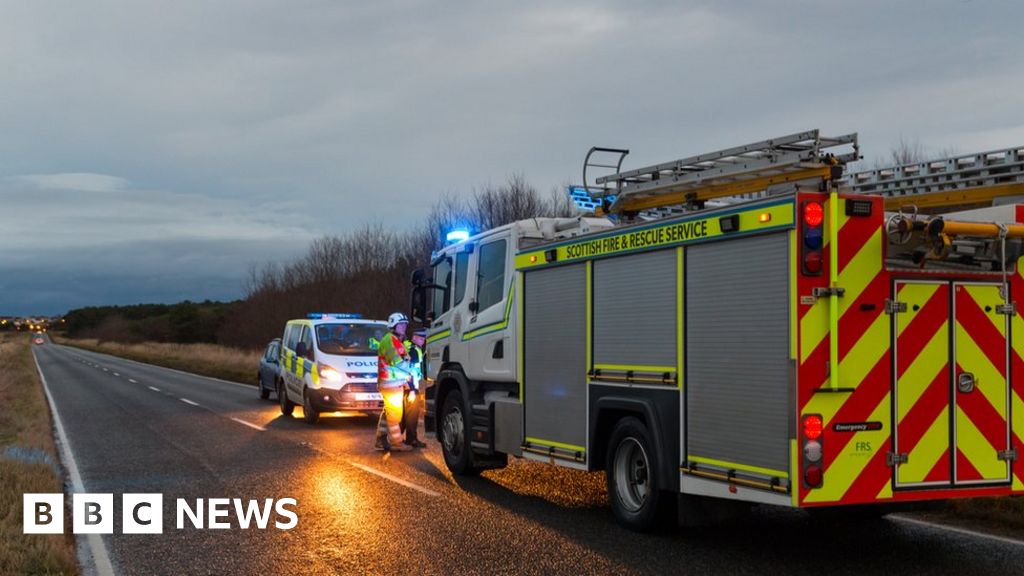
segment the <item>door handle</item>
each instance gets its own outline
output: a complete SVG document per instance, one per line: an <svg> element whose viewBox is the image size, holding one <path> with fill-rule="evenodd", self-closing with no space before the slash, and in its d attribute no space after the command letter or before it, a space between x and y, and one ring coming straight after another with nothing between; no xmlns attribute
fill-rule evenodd
<svg viewBox="0 0 1024 576"><path fill-rule="evenodd" d="M977 381L973 373L967 372L962 372L957 379L957 386L960 393L970 393L976 388Z"/></svg>

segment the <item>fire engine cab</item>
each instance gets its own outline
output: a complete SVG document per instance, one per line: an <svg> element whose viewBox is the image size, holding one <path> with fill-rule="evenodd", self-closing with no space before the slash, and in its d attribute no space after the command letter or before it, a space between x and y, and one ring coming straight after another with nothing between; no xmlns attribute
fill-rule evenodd
<svg viewBox="0 0 1024 576"><path fill-rule="evenodd" d="M814 130L623 172L624 149L593 148L584 163L584 184L572 193L592 217L526 220L451 242L433 256L431 269L414 273L413 316L429 324L425 365L428 433L436 433L448 467L457 475L505 465L508 455L579 469L606 471L610 504L617 521L632 529L648 530L665 508L676 509L684 520L715 507L758 503L803 508L852 506L882 514L904 503L1024 493L1024 467L1019 454L1024 428L1024 277L1017 264L1024 230L1024 207L1011 202L1024 191L1024 147L852 174L843 168L860 157L856 134L826 138ZM602 166L613 170L591 181L587 173Z"/></svg>

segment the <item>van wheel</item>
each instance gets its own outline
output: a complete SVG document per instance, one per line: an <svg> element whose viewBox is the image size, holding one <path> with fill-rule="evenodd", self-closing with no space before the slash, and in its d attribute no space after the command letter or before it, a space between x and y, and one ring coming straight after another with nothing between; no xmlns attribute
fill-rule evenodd
<svg viewBox="0 0 1024 576"><path fill-rule="evenodd" d="M260 399L265 400L269 399L270 395L270 389L264 386L261 376L258 380L258 383Z"/></svg>
<svg viewBox="0 0 1024 576"><path fill-rule="evenodd" d="M283 381L278 381L277 392L279 400L281 412L283 415L288 416L292 415L295 405L288 397L287 394L286 387Z"/></svg>
<svg viewBox="0 0 1024 576"><path fill-rule="evenodd" d="M451 472L457 475L474 475L479 472L472 464L468 440L470 436L469 425L461 393L456 390L447 394L444 400L439 429L439 439L442 445L442 451L446 465Z"/></svg>
<svg viewBox="0 0 1024 576"><path fill-rule="evenodd" d="M308 389L304 389L303 396L303 416L306 423L313 424L318 422L320 415L319 411L313 407L311 396Z"/></svg>
<svg viewBox="0 0 1024 576"><path fill-rule="evenodd" d="M620 525L635 531L649 531L657 525L660 519L659 508L663 497L658 480L659 464L650 432L644 423L634 417L627 417L620 420L612 431L606 458L607 467L606 474L607 490L614 517Z"/></svg>

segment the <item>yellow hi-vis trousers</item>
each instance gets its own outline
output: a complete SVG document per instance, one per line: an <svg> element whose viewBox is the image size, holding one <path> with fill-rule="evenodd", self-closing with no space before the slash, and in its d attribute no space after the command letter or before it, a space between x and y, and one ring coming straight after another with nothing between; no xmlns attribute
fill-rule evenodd
<svg viewBox="0 0 1024 576"><path fill-rule="evenodd" d="M392 387L378 387L384 399L384 409L380 415L376 437L376 442L381 444L386 437L392 447L400 446L403 440L401 429L401 424L403 413L404 385Z"/></svg>

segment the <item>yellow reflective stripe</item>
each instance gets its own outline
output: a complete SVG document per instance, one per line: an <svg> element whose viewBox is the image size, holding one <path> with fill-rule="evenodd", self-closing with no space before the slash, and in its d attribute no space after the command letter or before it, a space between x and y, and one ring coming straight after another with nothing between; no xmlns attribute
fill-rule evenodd
<svg viewBox="0 0 1024 576"><path fill-rule="evenodd" d="M790 288L790 332L789 336L790 344L790 359L794 361L797 357L797 346L798 342L797 338L798 330L797 332L799 314L798 301L798 286L797 269L800 264L798 261L797 238L796 230L794 229L789 232L790 256L790 272L789 276Z"/></svg>
<svg viewBox="0 0 1024 576"><path fill-rule="evenodd" d="M678 246L677 250L677 323L676 333L677 347L677 387L681 389L683 384L683 327L685 326L683 317L684 301L684 296L683 281L684 271L683 248Z"/></svg>
<svg viewBox="0 0 1024 576"><path fill-rule="evenodd" d="M762 205L737 212L726 212L703 217L694 217L626 229L621 232L602 233L590 238L569 241L565 243L519 253L514 260L517 270L543 266L548 263L543 253L549 250L556 250L556 263L570 262L631 252L678 246L725 236L736 237L790 227L794 222L794 211L792 199L777 203ZM723 233L719 223L721 216L737 213L740 221L739 232ZM770 215L768 222L760 222L759 216L765 213Z"/></svg>
<svg viewBox="0 0 1024 576"><path fill-rule="evenodd" d="M889 317L880 313L868 328L840 362L842 379L840 386L856 387L860 385L889 348Z"/></svg>
<svg viewBox="0 0 1024 576"><path fill-rule="evenodd" d="M445 338L449 337L451 333L450 329L446 329L442 331L429 336L427 337L426 343L432 343Z"/></svg>
<svg viewBox="0 0 1024 576"><path fill-rule="evenodd" d="M995 305L1002 304L1003 300L999 294L999 287L990 285L985 286L979 285L962 285L957 287L966 289L967 293L980 309L984 312L986 305L993 307L994 310ZM983 313L990 321L995 329L1001 334L1005 335L1006 326L1005 321L1005 315L994 312Z"/></svg>
<svg viewBox="0 0 1024 576"><path fill-rule="evenodd" d="M963 411L958 408L956 416L956 438L957 446L974 468L981 474L983 479L992 480L1007 478L1008 462L998 459L996 448L992 447Z"/></svg>
<svg viewBox="0 0 1024 576"><path fill-rule="evenodd" d="M944 324L931 338L914 361L897 381L897 423L901 422L906 415L918 401L939 373L946 365L948 360L947 347L946 327Z"/></svg>
<svg viewBox="0 0 1024 576"><path fill-rule="evenodd" d="M957 361L964 371L975 374L975 389L980 392L998 413L1003 416L1007 415L1006 404L1006 380L997 367L992 364L989 359L958 321L955 332Z"/></svg>
<svg viewBox="0 0 1024 576"><path fill-rule="evenodd" d="M689 455L688 460L699 463L715 466L726 469L732 469L762 474L769 476L774 476L789 479L789 473L779 470L731 462L709 458L699 456Z"/></svg>
<svg viewBox="0 0 1024 576"><path fill-rule="evenodd" d="M800 361L802 365L828 333L828 298L816 298L815 302L800 320Z"/></svg>
<svg viewBox="0 0 1024 576"><path fill-rule="evenodd" d="M521 305L518 308L518 320L516 324L516 329L517 347L516 351L517 361L517 378L519 386L519 394L518 399L521 404L523 403L523 384L525 375L524 366L524 310L525 306ZM522 273L516 273L516 279L517 291L521 302L524 302L523 297L524 292L523 277Z"/></svg>
<svg viewBox="0 0 1024 576"><path fill-rule="evenodd" d="M1013 431L1017 434L1018 438L1024 435L1024 400L1014 392L1011 396L1012 400ZM1019 486L1020 489L1024 489L1024 478L1014 477L1015 490Z"/></svg>
<svg viewBox="0 0 1024 576"><path fill-rule="evenodd" d="M870 442L874 450L885 450L887 446L884 442L888 436L888 432L884 429L875 431L861 431L854 434L824 473L824 482L821 488L810 490L805 499L805 503L839 501L872 459L856 452L859 443ZM880 421L886 418L890 408L890 395L886 394L866 420L871 421ZM816 394L815 398L823 396L831 397L840 396L847 397L847 395L827 394ZM831 401L836 405L836 410L843 402L843 398ZM805 409L806 414L811 410ZM826 443L825 450L829 449Z"/></svg>
<svg viewBox="0 0 1024 576"><path fill-rule="evenodd" d="M585 447L581 446L563 443L531 437L526 437L525 439L528 443L535 444L540 444L546 446L561 448L574 451L585 452Z"/></svg>
<svg viewBox="0 0 1024 576"><path fill-rule="evenodd" d="M898 482L902 484L923 482L925 478L949 447L949 410L945 406L918 442L908 453L907 462L898 466L897 475Z"/></svg>
<svg viewBox="0 0 1024 576"><path fill-rule="evenodd" d="M796 439L791 439L790 444L790 473L795 476L798 474L799 460L800 454L797 441ZM794 507L799 505L799 488L791 484L790 488L791 496L791 501Z"/></svg>

